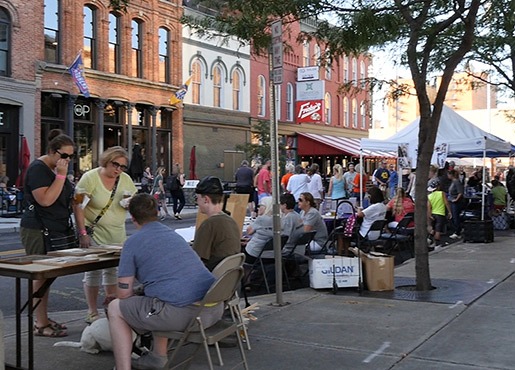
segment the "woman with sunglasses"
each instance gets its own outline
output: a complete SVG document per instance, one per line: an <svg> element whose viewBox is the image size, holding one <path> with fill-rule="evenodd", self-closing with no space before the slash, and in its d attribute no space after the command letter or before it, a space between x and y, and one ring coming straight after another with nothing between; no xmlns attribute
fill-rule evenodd
<svg viewBox="0 0 515 370"><path fill-rule="evenodd" d="M48 137L48 152L34 161L28 167L24 182L24 193L26 209L22 216L20 231L21 240L27 255L45 255L47 251L46 244L42 231L45 227L51 234L58 233L69 235L75 235L70 219L73 190L73 186L66 178L69 163L74 154L74 143L71 138L63 134L61 130L51 130ZM34 327L34 335L50 337L62 337L67 335L66 326L58 323L48 318L47 311L49 289L47 289L39 304L34 310L36 321ZM37 291L45 282L45 280L34 280L33 285L33 292ZM39 300L35 299L34 304Z"/></svg>
<svg viewBox="0 0 515 370"><path fill-rule="evenodd" d="M298 200L298 206L301 211L300 214L304 227L304 232L316 231L314 239L310 244L310 250L313 252L319 252L327 240L328 236L327 228L323 219L316 207L315 201L311 193L302 192Z"/></svg>
<svg viewBox="0 0 515 370"><path fill-rule="evenodd" d="M121 146L115 146L104 151L99 160L101 166L85 173L78 182L77 188L83 188L90 199L86 204L76 204L74 208L76 221L80 239L81 248L87 248L91 245L114 244L123 244L126 238L125 222L127 215L126 207L128 206L126 199L135 194L137 190L130 176L126 173L128 161L128 154ZM83 279L85 295L88 306L87 324L99 319L97 303L101 278L106 297L116 296L117 273L116 268L86 272ZM88 235L85 227L91 227L93 231L92 235Z"/></svg>

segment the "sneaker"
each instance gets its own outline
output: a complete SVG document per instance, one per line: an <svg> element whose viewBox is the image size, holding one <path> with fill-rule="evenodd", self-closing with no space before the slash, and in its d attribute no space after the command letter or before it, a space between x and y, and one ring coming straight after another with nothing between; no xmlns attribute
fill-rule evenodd
<svg viewBox="0 0 515 370"><path fill-rule="evenodd" d="M183 220L182 219L181 217L178 213L174 215L175 218L179 220Z"/></svg>
<svg viewBox="0 0 515 370"><path fill-rule="evenodd" d="M429 244L428 247L428 251L430 252L435 250L435 243L433 242Z"/></svg>
<svg viewBox="0 0 515 370"><path fill-rule="evenodd" d="M458 234L454 233L448 237L451 239L459 239L460 237Z"/></svg>
<svg viewBox="0 0 515 370"><path fill-rule="evenodd" d="M162 215L164 216L161 216L160 220L163 221L166 219L166 215Z"/></svg>
<svg viewBox="0 0 515 370"><path fill-rule="evenodd" d="M131 364L133 369L164 369L168 361L168 357L164 355L158 355L152 352L147 352L143 354L137 359L132 359Z"/></svg>

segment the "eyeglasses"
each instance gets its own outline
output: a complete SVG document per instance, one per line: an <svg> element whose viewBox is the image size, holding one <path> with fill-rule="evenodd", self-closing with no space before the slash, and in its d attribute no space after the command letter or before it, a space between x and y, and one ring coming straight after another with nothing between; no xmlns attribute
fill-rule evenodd
<svg viewBox="0 0 515 370"><path fill-rule="evenodd" d="M66 153L60 153L58 150L54 151L58 154L59 154L62 159L69 159L67 158L74 159L72 158L76 155L74 153L70 154Z"/></svg>
<svg viewBox="0 0 515 370"><path fill-rule="evenodd" d="M123 165L115 161L111 161L111 163L114 167L118 169L119 168L123 170L124 171L125 171L129 168L125 165Z"/></svg>
<svg viewBox="0 0 515 370"><path fill-rule="evenodd" d="M300 198L299 197L298 202L304 202L304 199Z"/></svg>

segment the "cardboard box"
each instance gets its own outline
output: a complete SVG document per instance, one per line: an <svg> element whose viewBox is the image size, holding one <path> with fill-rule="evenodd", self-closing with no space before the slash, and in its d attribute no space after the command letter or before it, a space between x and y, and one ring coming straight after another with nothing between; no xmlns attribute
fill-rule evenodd
<svg viewBox="0 0 515 370"><path fill-rule="evenodd" d="M395 286L394 283L394 257L386 254L374 252L366 253L360 252L363 266L363 271L366 288L370 291L386 291L393 290Z"/></svg>
<svg viewBox="0 0 515 370"><path fill-rule="evenodd" d="M310 287L315 289L332 288L333 284L333 266L338 287L358 287L360 278L361 269L359 265L359 259L355 258L335 256L333 261L333 256L326 256L326 259L309 259Z"/></svg>

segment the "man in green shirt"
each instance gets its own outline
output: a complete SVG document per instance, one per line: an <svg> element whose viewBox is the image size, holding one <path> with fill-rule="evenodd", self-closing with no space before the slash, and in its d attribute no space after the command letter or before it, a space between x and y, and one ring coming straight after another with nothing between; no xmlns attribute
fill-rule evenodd
<svg viewBox="0 0 515 370"><path fill-rule="evenodd" d="M205 214L209 217L201 223L196 231L194 239L193 248L197 253L210 271L224 258L241 252L241 232L235 220L222 211L224 197L222 184L219 178L210 176L200 181L195 190L197 197L197 204L200 212Z"/></svg>

